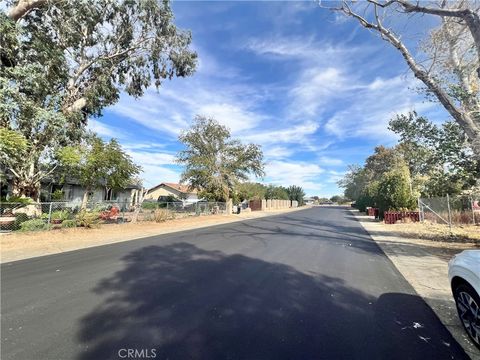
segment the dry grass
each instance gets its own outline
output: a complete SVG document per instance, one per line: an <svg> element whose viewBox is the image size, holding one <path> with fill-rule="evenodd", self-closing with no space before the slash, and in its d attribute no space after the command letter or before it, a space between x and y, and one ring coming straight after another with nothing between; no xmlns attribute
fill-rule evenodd
<svg viewBox="0 0 480 360"><path fill-rule="evenodd" d="M456 242L473 243L480 246L480 226L470 225L461 225L463 226L455 225L450 229L448 225L426 222L422 223L399 223L387 226L393 231L405 236L428 240L446 242Z"/></svg>

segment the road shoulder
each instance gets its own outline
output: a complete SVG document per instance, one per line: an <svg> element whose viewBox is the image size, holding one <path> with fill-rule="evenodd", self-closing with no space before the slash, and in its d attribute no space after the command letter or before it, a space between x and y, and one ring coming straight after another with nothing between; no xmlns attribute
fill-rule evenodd
<svg viewBox="0 0 480 360"><path fill-rule="evenodd" d="M285 209L268 211L246 212L236 215L213 215L183 218L160 223L150 222L141 222L134 224L110 224L90 229L80 228L62 229L38 232L16 233L3 234L0 238L0 263L3 263L77 250L121 242L135 240L153 236L203 228L207 227L276 215L308 209L308 207Z"/></svg>
<svg viewBox="0 0 480 360"><path fill-rule="evenodd" d="M350 211L389 258L400 272L416 291L433 310L452 335L472 359L480 359L480 353L469 340L458 319L454 302L452 297L447 274L448 270L448 260L455 254L467 248L472 248L474 244L437 242L407 237L397 234L385 224L375 221L370 217L362 215L356 210Z"/></svg>

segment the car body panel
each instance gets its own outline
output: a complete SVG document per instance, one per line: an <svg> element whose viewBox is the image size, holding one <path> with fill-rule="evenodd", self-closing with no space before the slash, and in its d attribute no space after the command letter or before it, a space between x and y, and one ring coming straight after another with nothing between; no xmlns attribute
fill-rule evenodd
<svg viewBox="0 0 480 360"><path fill-rule="evenodd" d="M448 273L450 282L451 284L454 277L459 277L466 281L473 287L476 292L480 295L480 250L466 250L461 253L455 256L450 260Z"/></svg>

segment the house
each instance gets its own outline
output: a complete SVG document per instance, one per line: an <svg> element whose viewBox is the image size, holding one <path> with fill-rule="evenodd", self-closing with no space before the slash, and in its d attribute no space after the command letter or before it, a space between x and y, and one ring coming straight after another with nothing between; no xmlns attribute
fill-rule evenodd
<svg viewBox="0 0 480 360"><path fill-rule="evenodd" d="M120 203L128 207L141 203L143 190L142 186L137 184L130 184L123 188L114 190L103 187L97 188L89 192L89 202L102 202L104 201ZM42 184L41 193L41 197L42 201L64 201L74 203L81 203L86 189L83 187L74 180L67 180L62 184L51 183L47 184ZM64 194L60 199L53 196L56 192L60 192Z"/></svg>
<svg viewBox="0 0 480 360"><path fill-rule="evenodd" d="M189 186L176 183L160 183L160 184L149 189L146 193L144 197L145 200L167 201L169 197L174 197L187 203L194 203L199 201L198 196L198 191L195 189L190 189Z"/></svg>
<svg viewBox="0 0 480 360"><path fill-rule="evenodd" d="M315 198L311 197L306 197L303 199L305 204L307 205L311 205L315 204Z"/></svg>
<svg viewBox="0 0 480 360"><path fill-rule="evenodd" d="M52 179L45 179L41 182L40 195L40 202L67 202L73 205L82 203L85 190L75 179L68 179L61 183ZM100 187L90 192L89 197L89 202L100 202L107 201L120 203L128 207L141 203L143 192L142 186L137 184L131 184L122 189L114 190ZM7 176L1 183L0 189L2 198L7 198L11 195L12 187L11 178Z"/></svg>

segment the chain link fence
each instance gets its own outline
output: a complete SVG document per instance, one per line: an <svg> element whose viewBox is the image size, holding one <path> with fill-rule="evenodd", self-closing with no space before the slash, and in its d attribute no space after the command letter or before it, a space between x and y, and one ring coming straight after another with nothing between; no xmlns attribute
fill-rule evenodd
<svg viewBox="0 0 480 360"><path fill-rule="evenodd" d="M205 215L226 214L226 203L212 202L185 203L179 202L145 202L133 206L129 203L110 201L88 202L83 209L80 203L64 202L30 203L10 203L4 202L0 203L0 232L46 230L76 227L90 227L103 224L138 222L148 221L153 222L162 222L170 219Z"/></svg>
<svg viewBox="0 0 480 360"><path fill-rule="evenodd" d="M435 223L443 223L449 225L449 226L466 224L475 225L480 224L480 195L474 195L461 195L440 197L424 198L419 198L418 204L420 215L420 221L427 221Z"/></svg>

